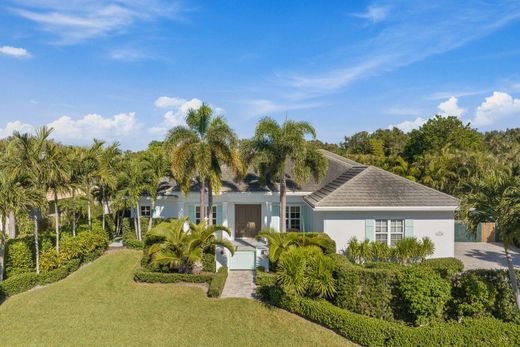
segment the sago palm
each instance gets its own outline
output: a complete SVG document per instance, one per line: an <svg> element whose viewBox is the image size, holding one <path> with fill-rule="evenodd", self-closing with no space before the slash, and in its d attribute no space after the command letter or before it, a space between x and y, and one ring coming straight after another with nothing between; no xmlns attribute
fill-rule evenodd
<svg viewBox="0 0 520 347"><path fill-rule="evenodd" d="M286 194L287 174L286 170L291 164L291 172L292 178L298 184L302 184L308 181L312 176L317 183L326 173L328 162L316 146L306 140L306 136L311 136L314 140L316 136L315 129L307 122L299 122L287 120L281 125L271 118L267 117L258 122L253 140L244 141L242 148L244 157L244 162L251 163L265 185L269 181L279 184L280 204L280 232L286 232Z"/></svg>

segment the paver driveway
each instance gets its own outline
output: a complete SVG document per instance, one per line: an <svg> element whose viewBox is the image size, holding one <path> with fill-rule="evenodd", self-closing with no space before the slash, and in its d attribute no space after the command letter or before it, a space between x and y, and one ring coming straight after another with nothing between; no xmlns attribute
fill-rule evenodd
<svg viewBox="0 0 520 347"><path fill-rule="evenodd" d="M507 268L507 263L505 257L503 245L499 243L469 242L455 242L455 257L461 260L464 264L465 270L476 269L496 269ZM514 248L511 253L515 267L520 268L520 250Z"/></svg>

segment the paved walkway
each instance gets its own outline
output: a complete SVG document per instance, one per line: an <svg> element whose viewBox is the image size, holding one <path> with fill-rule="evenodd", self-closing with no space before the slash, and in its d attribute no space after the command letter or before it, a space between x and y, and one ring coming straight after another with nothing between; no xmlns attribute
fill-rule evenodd
<svg viewBox="0 0 520 347"><path fill-rule="evenodd" d="M254 298L255 294L256 286L254 282L254 272L250 270L230 270L222 293L221 298L228 298L232 297L245 298Z"/></svg>
<svg viewBox="0 0 520 347"><path fill-rule="evenodd" d="M505 257L503 245L499 243L469 242L455 242L455 257L461 260L464 264L465 270L476 269L507 269L507 262ZM510 251L515 267L520 268L520 250L516 249L510 250Z"/></svg>
<svg viewBox="0 0 520 347"><path fill-rule="evenodd" d="M123 246L122 240L120 238L119 240L115 240L111 243L109 245L109 249L115 249L122 248Z"/></svg>

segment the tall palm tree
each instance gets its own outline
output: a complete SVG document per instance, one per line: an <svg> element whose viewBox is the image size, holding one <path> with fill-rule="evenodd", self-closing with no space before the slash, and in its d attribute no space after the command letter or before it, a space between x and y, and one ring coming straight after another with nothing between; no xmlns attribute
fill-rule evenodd
<svg viewBox="0 0 520 347"><path fill-rule="evenodd" d="M144 159L146 163L146 173L147 181L146 190L151 200L151 213L148 226L148 232L153 226L153 215L159 191L158 189L161 182L165 177L169 176L169 162L162 147L152 147L147 150L146 155Z"/></svg>
<svg viewBox="0 0 520 347"><path fill-rule="evenodd" d="M115 189L117 184L117 174L119 167L119 157L121 153L119 149L119 143L115 142L113 144L105 148L101 148L97 166L98 168L97 174L99 195L101 204L103 206L102 213L102 227L104 231L106 227L106 209L110 215L109 199L109 195L113 195Z"/></svg>
<svg viewBox="0 0 520 347"><path fill-rule="evenodd" d="M200 194L199 202L201 219L206 216L211 224L212 218L213 191L219 192L221 188L221 173L222 165L226 165L238 173L241 167L239 153L237 149L237 138L235 134L222 117L213 115L213 111L207 104L203 104L198 110L191 109L188 113L186 119L186 126L179 126L170 130L166 140L166 147L171 149L172 165L172 172L174 177L179 183L184 194L188 194L193 178L198 179ZM208 200L209 206L207 215L205 211L205 198L206 184L208 184Z"/></svg>
<svg viewBox="0 0 520 347"><path fill-rule="evenodd" d="M461 216L470 230L476 233L478 224L482 222L494 222L502 240L505 254L508 265L509 275L517 307L520 312L520 292L518 287L518 283L509 251L510 246L520 242L520 179L514 176L509 172L504 172L492 171L481 177L477 177L470 180L469 185L470 192L464 196L461 211Z"/></svg>
<svg viewBox="0 0 520 347"><path fill-rule="evenodd" d="M92 228L92 215L91 211L92 199L92 192L99 180L99 160L104 142L94 139L93 143L86 151L82 151L81 164L82 170L80 174L82 184L82 188L87 200L87 219L89 228Z"/></svg>
<svg viewBox="0 0 520 347"><path fill-rule="evenodd" d="M120 194L126 196L135 212L134 215L134 227L137 240L142 240L141 215L139 200L141 194L145 191L147 186L146 175L146 163L140 157L135 156L133 157L128 157L124 160L125 164L123 167L126 179Z"/></svg>
<svg viewBox="0 0 520 347"><path fill-rule="evenodd" d="M314 140L316 136L315 129L307 122L299 122L287 120L280 125L272 118L266 117L259 121L253 139L243 142L243 148L244 162L251 163L260 176L264 184L269 180L279 184L280 204L280 232L286 232L286 192L287 176L286 169L291 163L292 171L292 177L298 185L309 180L311 174L317 183L326 173L328 162L315 145L306 141L305 136L310 135Z"/></svg>

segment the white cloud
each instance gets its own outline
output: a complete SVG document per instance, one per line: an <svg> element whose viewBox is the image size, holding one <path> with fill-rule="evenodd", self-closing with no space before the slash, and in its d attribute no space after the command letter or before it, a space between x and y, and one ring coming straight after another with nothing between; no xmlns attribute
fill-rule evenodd
<svg viewBox="0 0 520 347"><path fill-rule="evenodd" d="M376 23L382 21L387 18L389 10L387 7L377 6L369 6L366 11L367 12L353 14L356 18L357 17L371 21L372 23Z"/></svg>
<svg viewBox="0 0 520 347"><path fill-rule="evenodd" d="M150 21L160 17L177 18L183 10L177 2L157 0L113 1L92 0L80 3L63 1L47 1L43 2L27 1L19 2L12 11L16 14L39 25L44 30L60 38L58 43L65 44L77 43L91 38L116 34L123 32L138 21Z"/></svg>
<svg viewBox="0 0 520 347"><path fill-rule="evenodd" d="M406 132L408 132L414 129L416 129L423 125L423 124L428 120L421 117L417 117L414 121L405 121L395 125L390 125L389 127L390 129L394 127L396 127Z"/></svg>
<svg viewBox="0 0 520 347"><path fill-rule="evenodd" d="M31 132L33 131L33 127L29 124L18 121L13 121L15 122L8 122L4 128L0 128L0 138L4 138L8 137L12 135L14 131L17 131L21 133L26 133Z"/></svg>
<svg viewBox="0 0 520 347"><path fill-rule="evenodd" d="M1 47L0 48L0 54L6 55L18 58L25 58L30 57L30 54L26 49L17 47L7 46L3 46Z"/></svg>
<svg viewBox="0 0 520 347"><path fill-rule="evenodd" d="M482 126L489 125L494 123L501 119L513 116L520 117L520 99L516 99L507 93L494 91L492 95L485 98L485 100L477 109L475 117L473 121L474 125Z"/></svg>
<svg viewBox="0 0 520 347"><path fill-rule="evenodd" d="M162 96L157 98L154 103L155 107L165 109L169 109L164 115L162 124L159 126L155 126L148 129L148 132L155 134L164 134L171 128L177 126L182 125L189 110L192 109L198 109L203 103L200 99L196 98L189 100L177 97ZM222 108L216 108L212 107L217 115L224 111Z"/></svg>
<svg viewBox="0 0 520 347"><path fill-rule="evenodd" d="M452 96L447 100L443 102L442 102L437 106L439 110L441 115L446 116L454 116L458 118L462 117L461 116L465 111L466 110L458 106L458 100L456 97Z"/></svg>
<svg viewBox="0 0 520 347"><path fill-rule="evenodd" d="M104 117L98 114L88 114L81 118L76 120L68 116L63 116L48 124L48 126L54 128L52 137L62 141L75 141L82 140L89 141L93 138L97 138L110 140L114 140L119 137L132 135L140 126L135 116L135 112L117 114L111 117Z"/></svg>

